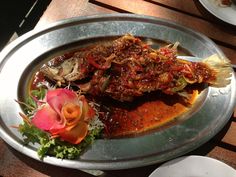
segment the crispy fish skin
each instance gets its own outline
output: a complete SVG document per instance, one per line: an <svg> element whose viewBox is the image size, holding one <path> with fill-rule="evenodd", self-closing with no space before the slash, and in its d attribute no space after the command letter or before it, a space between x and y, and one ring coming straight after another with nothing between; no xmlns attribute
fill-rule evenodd
<svg viewBox="0 0 236 177"><path fill-rule="evenodd" d="M110 65L113 58L114 54L118 53L127 47L133 44L134 40L137 40L133 36L127 35L123 37L111 42L107 42L102 45L98 45L90 47L85 50L80 50L74 53L71 57L61 61L57 61L60 56L54 58L40 68L40 72L44 74L48 78L53 81L56 81L59 85L74 81L83 79L87 77L92 72L97 69L109 69L105 65ZM123 59L116 58L117 62ZM94 58L93 60L90 58ZM101 66L101 68L98 67Z"/></svg>
<svg viewBox="0 0 236 177"><path fill-rule="evenodd" d="M57 66L44 66L41 70L45 75L52 80L56 81L60 84L80 80L87 77L91 77L85 91L90 94L96 96L109 96L118 101L131 101L136 97L141 96L147 92L159 90L167 94L174 94L183 91L188 84L201 83L205 83L217 86L223 86L229 83L230 72L231 73L229 60L225 59L221 59L216 55L210 57L200 62L193 62L177 59L177 45L171 45L155 50L139 39L129 34L127 34L117 39L103 45L98 45L89 49L86 51L78 51L76 55L69 59L64 61Z"/></svg>
<svg viewBox="0 0 236 177"><path fill-rule="evenodd" d="M65 60L59 62L57 61L58 57L54 58L40 68L40 72L42 73L48 78L53 81L56 81L59 86L66 83L80 79L86 78L90 69L90 66L86 59L87 52L81 51L83 52L76 52L69 58Z"/></svg>

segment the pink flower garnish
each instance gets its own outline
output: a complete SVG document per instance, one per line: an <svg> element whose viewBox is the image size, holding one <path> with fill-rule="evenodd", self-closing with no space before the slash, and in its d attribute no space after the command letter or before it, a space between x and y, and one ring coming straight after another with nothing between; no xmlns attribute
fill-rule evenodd
<svg viewBox="0 0 236 177"><path fill-rule="evenodd" d="M65 127L65 124L63 123L62 122L60 115L55 112L48 104L46 105L45 105L40 109L37 111L32 120L31 123L40 129L45 131L54 132L58 131Z"/></svg>
<svg viewBox="0 0 236 177"><path fill-rule="evenodd" d="M79 100L78 99L77 94L70 90L66 89L56 89L54 90L49 90L47 93L46 97L46 101L52 108L53 109L58 113L60 113L63 105L66 103L70 102L73 103L78 103Z"/></svg>
<svg viewBox="0 0 236 177"><path fill-rule="evenodd" d="M42 130L51 133L52 136L60 137L64 140L74 144L78 144L84 139L87 134L88 130L88 120L95 116L95 112L87 102L86 98L83 96L78 97L76 93L71 90L59 88L61 89L49 90L46 95L46 104L41 107L35 114L31 121L33 125Z"/></svg>

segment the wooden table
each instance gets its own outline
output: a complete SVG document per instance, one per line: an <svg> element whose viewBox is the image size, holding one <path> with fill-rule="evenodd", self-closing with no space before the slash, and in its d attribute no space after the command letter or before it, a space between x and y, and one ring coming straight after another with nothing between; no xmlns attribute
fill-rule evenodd
<svg viewBox="0 0 236 177"><path fill-rule="evenodd" d="M190 0L187 1L183 0L131 0L79 0L52 0L48 7L39 21L35 28L40 28L55 21L72 17L108 13L126 13L143 14L173 21L204 34L213 40L223 51L227 57L231 60L233 64L236 64L236 27L227 24L215 18L204 9L198 1ZM0 176L9 177L24 177L66 176L70 177L75 176L80 176L89 177L91 175L83 171L57 167L58 166L48 165L32 159L17 152L7 145L0 139ZM231 119L223 129L213 138L208 142L189 154L208 156L222 161L236 169L236 115L232 115ZM150 166L132 169L111 171L105 171L99 176L110 177L108 176L121 177L130 177L134 176L143 177L148 176L153 170L157 168L160 164Z"/></svg>

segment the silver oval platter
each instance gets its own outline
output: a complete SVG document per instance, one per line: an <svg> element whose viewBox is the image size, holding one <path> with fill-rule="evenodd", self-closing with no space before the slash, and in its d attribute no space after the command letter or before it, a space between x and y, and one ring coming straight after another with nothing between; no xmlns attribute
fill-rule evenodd
<svg viewBox="0 0 236 177"><path fill-rule="evenodd" d="M32 144L24 145L21 134L15 129L10 126L17 125L22 121L18 113L22 111L21 107L14 101L25 97L27 86L36 70L51 56L57 55L71 49L76 46L81 46L92 44L96 41L105 40L118 37L127 33L146 39L165 41L173 43L179 41L182 48L186 49L194 56L200 58L204 58L216 53L221 56L224 56L221 50L209 39L203 35L174 23L157 18L138 15L124 14L113 14L74 18L58 22L46 28L30 32L22 36L10 44L1 52L0 59L0 81L1 85L0 100L0 136L4 141L18 151L32 158L40 160L37 154L37 146ZM199 98L190 110L180 117L181 121L171 126L161 129L136 136L111 139L97 139L77 160L63 160L48 156L43 159L43 162L64 167L79 169L95 169L108 170L132 168L149 165L156 163L165 161L184 154L195 149L213 137L224 126L231 116L235 103L235 77L232 73L230 85L223 88L217 88L209 87L202 91Z"/></svg>

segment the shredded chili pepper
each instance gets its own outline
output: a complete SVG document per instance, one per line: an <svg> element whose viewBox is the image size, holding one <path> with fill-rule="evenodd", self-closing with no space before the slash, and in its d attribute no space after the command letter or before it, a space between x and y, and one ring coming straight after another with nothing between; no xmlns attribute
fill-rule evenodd
<svg viewBox="0 0 236 177"><path fill-rule="evenodd" d="M95 62L94 57L93 58L90 54L89 56L88 54L87 59L89 63L90 64L96 68L99 69L105 70L109 68L111 66L103 65L103 66L98 64L98 63Z"/></svg>

